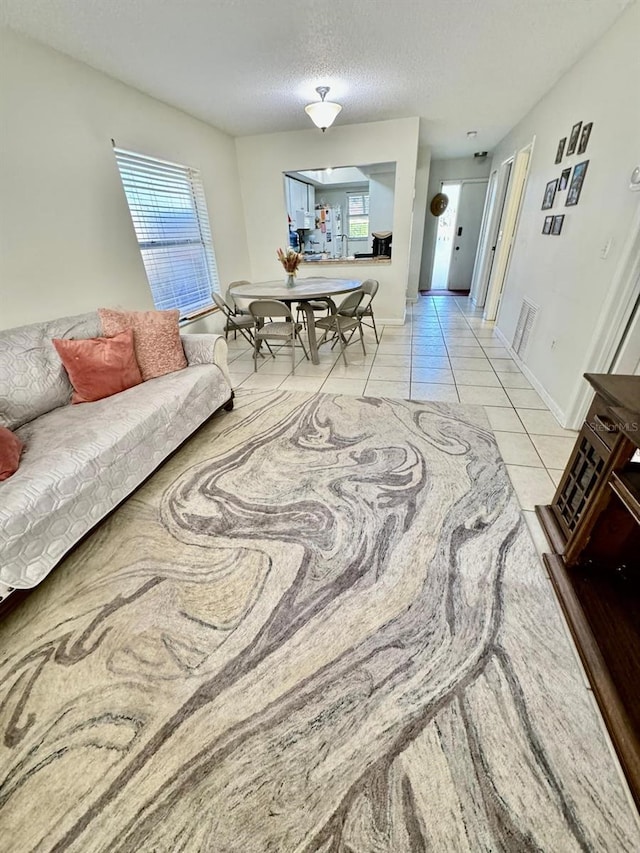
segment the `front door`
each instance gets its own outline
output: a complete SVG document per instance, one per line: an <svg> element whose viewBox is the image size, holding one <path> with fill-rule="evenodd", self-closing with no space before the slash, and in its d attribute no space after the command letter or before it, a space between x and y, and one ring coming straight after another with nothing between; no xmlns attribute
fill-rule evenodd
<svg viewBox="0 0 640 853"><path fill-rule="evenodd" d="M454 233L454 240L447 286L448 290L470 290L476 253L480 232L488 180L480 181L464 181L462 184Z"/></svg>

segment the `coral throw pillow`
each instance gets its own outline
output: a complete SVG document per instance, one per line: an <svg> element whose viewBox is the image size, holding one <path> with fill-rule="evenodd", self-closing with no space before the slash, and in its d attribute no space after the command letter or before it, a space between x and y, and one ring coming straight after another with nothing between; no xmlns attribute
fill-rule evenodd
<svg viewBox="0 0 640 853"><path fill-rule="evenodd" d="M103 335L114 335L126 329L133 329L135 352L143 381L185 368L187 363L180 337L179 324L179 313L177 309L165 311L123 311L102 308L98 311L102 325Z"/></svg>
<svg viewBox="0 0 640 853"><path fill-rule="evenodd" d="M0 481L6 480L18 470L20 457L23 447L22 441L13 433L8 429L4 427L0 427Z"/></svg>
<svg viewBox="0 0 640 853"><path fill-rule="evenodd" d="M53 339L53 343L68 374L73 388L72 403L93 402L142 383L142 377L135 357L133 331L129 329L112 337L102 337L78 340L66 339Z"/></svg>

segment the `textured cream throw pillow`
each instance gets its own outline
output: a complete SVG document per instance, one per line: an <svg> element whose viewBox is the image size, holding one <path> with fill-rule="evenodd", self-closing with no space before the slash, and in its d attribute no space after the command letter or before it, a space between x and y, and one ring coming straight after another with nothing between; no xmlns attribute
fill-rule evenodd
<svg viewBox="0 0 640 853"><path fill-rule="evenodd" d="M179 311L175 309L166 311L124 311L102 308L98 311L104 336L113 336L128 329L133 329L135 354L144 381L185 368L187 363L179 333Z"/></svg>

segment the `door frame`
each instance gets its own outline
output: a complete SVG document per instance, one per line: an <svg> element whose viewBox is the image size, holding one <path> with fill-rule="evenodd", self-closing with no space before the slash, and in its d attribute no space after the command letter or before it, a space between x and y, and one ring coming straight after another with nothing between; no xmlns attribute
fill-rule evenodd
<svg viewBox="0 0 640 853"><path fill-rule="evenodd" d="M616 356L622 343L637 301L640 278L640 201L632 219L631 227L623 244L620 260L615 270L608 296L604 299L599 321L594 332L591 345L580 372L609 373L613 367ZM581 382L566 412L567 428L580 429L594 394L587 382Z"/></svg>
<svg viewBox="0 0 640 853"><path fill-rule="evenodd" d="M438 217L433 243L433 249L431 263L431 273L429 283L429 291L433 290L433 283L435 271L435 262L438 243L438 233L440 222L440 218ZM445 179L440 181L440 192L445 194L445 186L452 185L460 186L460 196L462 181L458 179ZM448 260L447 271L447 284L448 282L450 265L451 261L451 257L453 250L453 240ZM458 210L456 210L456 222L453 230L455 235L455 226L457 222Z"/></svg>
<svg viewBox="0 0 640 853"><path fill-rule="evenodd" d="M454 183L460 185L460 191L456 213L456 218L453 229L454 237L454 243L456 236L460 212L460 204L462 197L465 184L483 184L487 185L487 192L490 176L480 178L459 179L454 181L446 181L442 183ZM452 248L451 255L449 259L449 263L447 279L447 290L451 290L452 293L457 293L466 292L463 290L458 291L449 287L449 283L451 268L451 261L453 257L454 248L452 243ZM482 228L482 220L481 222L481 230Z"/></svg>
<svg viewBox="0 0 640 853"><path fill-rule="evenodd" d="M610 372L629 375L640 375L640 274L636 283L637 298L621 342L615 356Z"/></svg>
<svg viewBox="0 0 640 853"><path fill-rule="evenodd" d="M501 166L505 168L510 161L512 166L497 237L498 242L487 290L483 320L495 321L498 313L502 295L508 280L513 246L516 239L532 160L535 141L535 135L530 142L502 162Z"/></svg>

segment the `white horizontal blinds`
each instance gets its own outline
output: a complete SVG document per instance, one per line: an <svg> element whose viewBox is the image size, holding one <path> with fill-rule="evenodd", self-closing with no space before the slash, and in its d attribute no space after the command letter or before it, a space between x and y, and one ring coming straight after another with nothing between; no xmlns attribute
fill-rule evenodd
<svg viewBox="0 0 640 853"><path fill-rule="evenodd" d="M369 234L369 193L348 193L348 207L349 237L353 239L363 238L367 238Z"/></svg>
<svg viewBox="0 0 640 853"><path fill-rule="evenodd" d="M369 193L348 193L348 208L349 216L356 215L369 215Z"/></svg>
<svg viewBox="0 0 640 853"><path fill-rule="evenodd" d="M212 305L211 290L219 291L219 284L203 187L199 172L188 167L159 160L116 148L115 154L155 306L160 310L178 308L183 318Z"/></svg>

